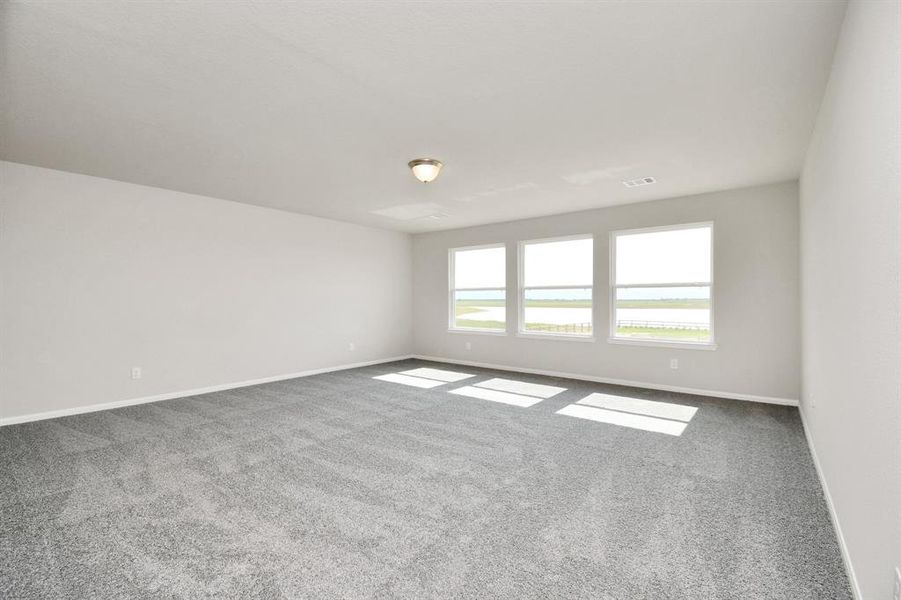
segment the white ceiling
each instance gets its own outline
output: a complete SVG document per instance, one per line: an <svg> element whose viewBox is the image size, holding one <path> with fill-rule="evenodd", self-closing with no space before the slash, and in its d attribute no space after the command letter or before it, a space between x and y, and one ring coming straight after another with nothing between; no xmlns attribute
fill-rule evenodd
<svg viewBox="0 0 901 600"><path fill-rule="evenodd" d="M508 220L797 178L824 86L845 2L736 0L729 2L481 2L171 3L55 2L5 3L2 7L0 155L3 159L400 230L423 231ZM429 186L417 182L406 167L408 159L431 156L446 162L440 177ZM628 189L620 181L645 176L657 177L658 184Z"/></svg>

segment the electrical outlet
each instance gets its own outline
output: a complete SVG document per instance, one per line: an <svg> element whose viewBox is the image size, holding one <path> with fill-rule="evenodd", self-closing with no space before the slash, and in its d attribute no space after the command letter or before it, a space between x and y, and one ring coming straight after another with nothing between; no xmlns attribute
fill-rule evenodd
<svg viewBox="0 0 901 600"><path fill-rule="evenodd" d="M812 409L816 407L816 401L815 396L811 393L812 394L808 394L808 401L809 405Z"/></svg>
<svg viewBox="0 0 901 600"><path fill-rule="evenodd" d="M355 351L356 345L355 347L355 342L349 342L348 346L348 350L351 351Z"/></svg>
<svg viewBox="0 0 901 600"><path fill-rule="evenodd" d="M901 568L896 568L894 573L895 577L894 579L893 594L893 600L901 600Z"/></svg>
<svg viewBox="0 0 901 600"><path fill-rule="evenodd" d="M143 378L142 377L142 371L141 367L133 367L131 370L131 378L135 380Z"/></svg>
<svg viewBox="0 0 901 600"><path fill-rule="evenodd" d="M670 361L670 368L676 371L679 367L679 363L677 358L671 358Z"/></svg>
<svg viewBox="0 0 901 600"><path fill-rule="evenodd" d="M469 351L472 349L472 345L471 342L467 342L469 341L465 342L465 348L468 352Z"/></svg>

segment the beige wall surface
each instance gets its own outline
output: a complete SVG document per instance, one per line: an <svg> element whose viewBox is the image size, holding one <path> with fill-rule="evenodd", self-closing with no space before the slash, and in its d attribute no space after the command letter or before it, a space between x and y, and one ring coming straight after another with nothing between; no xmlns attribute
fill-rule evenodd
<svg viewBox="0 0 901 600"><path fill-rule="evenodd" d="M408 235L204 197L11 163L1 162L0 173L0 419L175 392L409 354L411 346L411 243ZM142 367L142 379L131 380L131 368Z"/></svg>
<svg viewBox="0 0 901 600"><path fill-rule="evenodd" d="M413 239L414 351L419 355L575 374L643 383L789 400L799 397L798 187L790 182L470 228L416 235ZM519 241L579 234L594 234L594 314L595 342L526 338L515 335L515 323L509 316L507 336L448 332L448 252L449 248L504 242L507 246L507 279L508 315L517 315L517 249ZM617 230L698 222L714 221L715 334L718 347L715 351L608 344L609 300L609 232ZM670 358L679 359L679 370L670 369Z"/></svg>
<svg viewBox="0 0 901 600"><path fill-rule="evenodd" d="M861 599L876 600L892 598L893 569L901 568L901 174L901 4L896 1L855 1L849 5L829 82L801 179L802 337L803 343L802 410L858 587Z"/></svg>

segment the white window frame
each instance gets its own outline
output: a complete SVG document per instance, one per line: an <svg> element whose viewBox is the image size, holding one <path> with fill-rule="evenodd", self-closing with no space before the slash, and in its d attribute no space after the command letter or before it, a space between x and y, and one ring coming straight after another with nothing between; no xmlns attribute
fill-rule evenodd
<svg viewBox="0 0 901 600"><path fill-rule="evenodd" d="M506 335L509 327L509 313L507 309L509 305L507 290L507 252L506 243L495 243L489 244L472 246L448 248L448 332L483 335ZM505 252L504 275L504 288L495 287L475 288L455 288L455 252L489 249L504 248ZM493 291L501 289L504 291L505 313L505 324L504 329L487 329L460 327L456 327L455 302L455 291Z"/></svg>
<svg viewBox="0 0 901 600"><path fill-rule="evenodd" d="M522 240L518 242L517 264L518 268L518 321L516 331L518 337L528 338L594 342L595 338L596 325L594 317L595 310L595 237L593 233L527 240ZM538 332L526 330L525 313L525 294L526 290L545 289L562 289L585 288L584 284L544 286L525 286L525 246L531 244L549 243L567 241L583 240L584 239L592 239L592 279L590 287L592 295L592 305L591 309L592 321L592 334Z"/></svg>
<svg viewBox="0 0 901 600"><path fill-rule="evenodd" d="M713 221L706 221L662 226L611 231L609 242L610 275L609 286L609 330L608 343L639 346L663 347L702 350L717 350L714 326L715 321L714 252L715 245L714 241L715 229ZM659 339L641 339L620 337L616 337L616 292L618 288L635 288L638 287L658 288L663 287L710 287L710 340L703 342L682 341ZM688 282L616 285L616 240L618 236L625 235L693 229L703 227L710 227L710 282Z"/></svg>

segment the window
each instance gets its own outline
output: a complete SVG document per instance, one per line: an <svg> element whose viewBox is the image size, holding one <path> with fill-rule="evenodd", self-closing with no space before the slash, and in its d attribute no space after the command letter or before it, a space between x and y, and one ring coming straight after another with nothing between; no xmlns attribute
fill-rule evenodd
<svg viewBox="0 0 901 600"><path fill-rule="evenodd" d="M592 330L593 241L591 237L572 238L524 242L520 243L520 303L521 309L520 332L526 334L547 334L590 337Z"/></svg>
<svg viewBox="0 0 901 600"><path fill-rule="evenodd" d="M689 344L713 346L712 297L712 223L686 225L616 232L611 233L611 318L611 341L623 340Z"/></svg>
<svg viewBox="0 0 901 600"><path fill-rule="evenodd" d="M481 330L487 332L504 332L506 328L506 252L503 244L473 248L451 249L449 253L449 266L450 282L449 305L450 309L449 324L451 329Z"/></svg>

